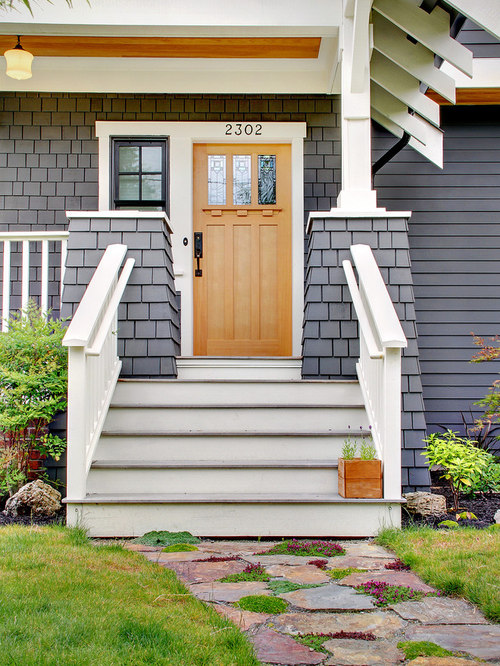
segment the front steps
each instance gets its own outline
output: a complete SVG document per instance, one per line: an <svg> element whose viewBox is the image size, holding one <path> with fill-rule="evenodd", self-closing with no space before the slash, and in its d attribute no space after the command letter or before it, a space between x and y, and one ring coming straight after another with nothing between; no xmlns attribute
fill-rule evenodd
<svg viewBox="0 0 500 666"><path fill-rule="evenodd" d="M346 434L368 433L368 425L358 383L348 381L220 380L123 380L118 383L87 480L87 494L84 500L67 499L69 522L84 524L93 536L136 536L153 529L186 530L202 536L363 536L375 534L382 526L399 524L400 498L385 500L345 500L337 495L337 462Z"/></svg>

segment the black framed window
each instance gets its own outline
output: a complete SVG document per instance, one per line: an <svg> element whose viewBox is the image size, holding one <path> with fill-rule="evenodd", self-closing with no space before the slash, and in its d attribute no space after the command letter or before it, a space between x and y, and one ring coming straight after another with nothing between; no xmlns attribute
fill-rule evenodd
<svg viewBox="0 0 500 666"><path fill-rule="evenodd" d="M167 210L167 195L166 140L132 139L114 139L113 144L113 161L112 198L115 209L126 209Z"/></svg>

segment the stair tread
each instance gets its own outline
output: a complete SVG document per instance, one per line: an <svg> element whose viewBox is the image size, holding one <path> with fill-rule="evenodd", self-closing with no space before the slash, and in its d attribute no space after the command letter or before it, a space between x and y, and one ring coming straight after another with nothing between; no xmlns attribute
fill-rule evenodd
<svg viewBox="0 0 500 666"><path fill-rule="evenodd" d="M341 430L337 429L317 431L303 430L305 431L277 431L255 430L222 431L192 430L175 430L149 431L143 429L135 431L129 428L125 430L104 429L101 436L118 437L179 437L192 436L215 437L345 437L353 434L351 430ZM356 432L356 436L371 435L371 431L367 429Z"/></svg>
<svg viewBox="0 0 500 666"><path fill-rule="evenodd" d="M350 379L337 379L333 380L329 379L263 379L198 379L156 378L119 378L118 384L136 383L141 384L159 384L163 383L168 385L175 384L263 384L267 385L272 384L315 385L359 385L358 380Z"/></svg>
<svg viewBox="0 0 500 666"><path fill-rule="evenodd" d="M132 403L112 402L109 408L124 409L164 409L168 410L175 409L211 409L209 410L221 409L295 409L364 409L363 403L342 404L338 403L333 404L329 403L271 403L219 403L215 404L207 403L168 403L164 404L158 403L150 403L142 404Z"/></svg>
<svg viewBox="0 0 500 666"><path fill-rule="evenodd" d="M89 494L83 499L66 498L63 502L71 504L94 503L104 504L109 503L161 504L172 503L231 503L235 504L242 503L333 503L367 503L371 504L376 503L384 504L391 503L405 503L404 498L382 499L346 499L335 493L323 494L299 493L260 493L256 494L242 493L222 493L210 494L206 493L198 494L191 493L187 494L174 493L168 494L129 493L125 494Z"/></svg>
<svg viewBox="0 0 500 666"><path fill-rule="evenodd" d="M118 460L109 459L93 461L92 468L97 469L120 468L136 468L140 469L157 468L163 468L167 469L172 468L203 468L207 469L232 468L305 468L338 468L338 463L337 459L329 460L259 460L249 459L233 461L221 460L177 460L173 461L155 460L148 461L140 460Z"/></svg>

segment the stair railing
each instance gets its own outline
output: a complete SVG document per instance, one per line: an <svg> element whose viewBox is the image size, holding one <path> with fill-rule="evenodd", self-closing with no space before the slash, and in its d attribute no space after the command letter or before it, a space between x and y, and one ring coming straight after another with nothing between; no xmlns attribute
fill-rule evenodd
<svg viewBox="0 0 500 666"><path fill-rule="evenodd" d="M63 344L68 347L68 371L67 482L68 496L72 499L84 499L86 492L86 482L95 449L98 442L121 368L121 362L117 352L117 313L119 304L135 262L132 258L127 259L119 276L119 272L128 246L116 244L108 246L87 288L64 337Z"/></svg>
<svg viewBox="0 0 500 666"><path fill-rule="evenodd" d="M352 245L350 250L358 274L359 288L350 260L343 261L343 266L355 311L358 319L360 354L356 368L368 416L372 429L374 444L383 463L384 479L384 498L389 499L398 499L401 495L401 349L407 347L407 340L372 251L368 245Z"/></svg>
<svg viewBox="0 0 500 666"><path fill-rule="evenodd" d="M20 243L22 248L21 253L21 308L26 309L30 295L30 272L30 258L34 243L41 243L40 303L41 312L47 313L49 306L49 243L54 242L59 245L60 258L58 263L60 268L59 294L61 298L66 259L68 232L64 231L19 232L0 232L0 241L3 245L2 291L1 296L2 320L1 331L6 332L9 328L9 318L12 288L12 243Z"/></svg>

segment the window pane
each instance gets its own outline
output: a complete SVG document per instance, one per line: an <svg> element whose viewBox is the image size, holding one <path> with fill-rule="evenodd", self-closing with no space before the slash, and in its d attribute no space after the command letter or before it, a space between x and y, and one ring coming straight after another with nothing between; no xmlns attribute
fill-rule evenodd
<svg viewBox="0 0 500 666"><path fill-rule="evenodd" d="M119 189L118 198L121 200L139 200L139 175L119 175Z"/></svg>
<svg viewBox="0 0 500 666"><path fill-rule="evenodd" d="M226 155L208 155L208 205L226 205Z"/></svg>
<svg viewBox="0 0 500 666"><path fill-rule="evenodd" d="M142 147L142 172L155 172L157 173L162 171L162 148L159 146L152 146L148 147Z"/></svg>
<svg viewBox="0 0 500 666"><path fill-rule="evenodd" d="M251 155L233 155L233 205L250 205L251 201Z"/></svg>
<svg viewBox="0 0 500 666"><path fill-rule="evenodd" d="M139 172L139 146L119 146L119 172Z"/></svg>
<svg viewBox="0 0 500 666"><path fill-rule="evenodd" d="M276 155L258 155L258 203L262 205L267 205L276 204Z"/></svg>
<svg viewBox="0 0 500 666"><path fill-rule="evenodd" d="M162 191L161 174L156 175L148 175L142 177L142 200L157 200L161 199Z"/></svg>

